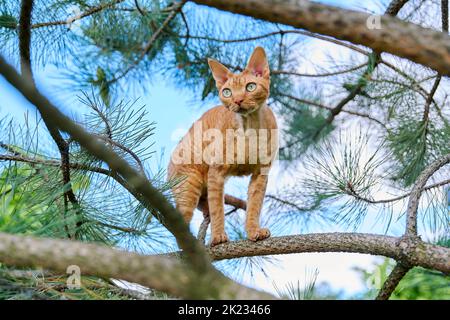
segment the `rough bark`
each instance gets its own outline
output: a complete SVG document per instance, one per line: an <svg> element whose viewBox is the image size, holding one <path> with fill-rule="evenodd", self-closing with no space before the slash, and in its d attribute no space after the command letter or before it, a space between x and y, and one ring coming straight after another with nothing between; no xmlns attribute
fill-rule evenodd
<svg viewBox="0 0 450 320"><path fill-rule="evenodd" d="M262 241L256 242L245 240L227 243L208 249L208 252L213 260L219 260L253 256L271 255L314 252L345 252L378 255L392 258L405 264L413 266L421 266L425 268L433 269L448 273L450 272L450 249L420 241L381 235L352 233L318 233L316 234L297 235L291 236L273 237Z"/></svg>
<svg viewBox="0 0 450 320"><path fill-rule="evenodd" d="M244 15L276 23L280 23L341 39L369 47L378 52L387 52L427 66L444 75L450 76L450 38L448 34L424 28L414 24L405 22L388 15L381 16L381 29L371 29L367 28L367 22L371 15L364 13L303 0L290 0L286 1L268 0L193 0L193 2Z"/></svg>
<svg viewBox="0 0 450 320"><path fill-rule="evenodd" d="M220 279L209 274L198 274L179 260L172 258L140 255L135 253L120 251L109 247L73 241L57 239L46 239L27 236L22 236L0 233L0 262L17 267L41 267L66 274L67 267L71 265L77 265L80 269L82 275L94 275L99 277L120 279L144 285L160 291L166 292L178 297L194 299L273 299L271 295L247 288L229 280L224 277Z"/></svg>

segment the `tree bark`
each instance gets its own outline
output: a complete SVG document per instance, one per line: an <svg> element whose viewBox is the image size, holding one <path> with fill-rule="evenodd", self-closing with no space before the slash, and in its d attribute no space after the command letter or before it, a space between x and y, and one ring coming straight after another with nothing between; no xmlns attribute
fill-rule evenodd
<svg viewBox="0 0 450 320"><path fill-rule="evenodd" d="M94 275L99 277L120 279L141 284L160 291L166 292L174 296L190 299L273 299L274 297L268 294L244 287L224 277L220 279L209 274L199 274L177 259L158 256L145 256L134 253L117 250L109 247L67 240L37 238L29 236L23 236L0 233L0 261L10 266L25 267L40 267L59 272L66 273L67 267L74 264L79 267L82 275Z"/></svg>
<svg viewBox="0 0 450 320"><path fill-rule="evenodd" d="M420 241L403 238L371 234L351 233L319 233L313 234L273 237L262 241L256 242L245 240L226 243L209 249L208 252L213 260L219 260L254 256L271 255L313 252L345 252L378 255L392 258L405 264L413 266L421 266L425 268L434 269L446 273L450 273L450 249Z"/></svg>
<svg viewBox="0 0 450 320"><path fill-rule="evenodd" d="M415 24L405 22L393 17L386 15L380 17L381 29L368 29L368 22L373 16L368 14L303 0L288 0L284 1L274 0L191 0L196 3L206 5L234 13L241 14L268 21L288 25L333 37L369 47L378 52L387 52L427 66L446 76L450 76L450 38L448 34L421 27Z"/></svg>

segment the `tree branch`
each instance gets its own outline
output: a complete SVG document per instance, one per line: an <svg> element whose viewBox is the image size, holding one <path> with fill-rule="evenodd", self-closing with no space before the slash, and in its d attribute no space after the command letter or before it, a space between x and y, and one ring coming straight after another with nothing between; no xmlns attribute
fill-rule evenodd
<svg viewBox="0 0 450 320"><path fill-rule="evenodd" d="M80 267L82 275L94 275L99 277L120 279L144 285L160 291L166 292L174 296L193 299L273 299L271 295L241 286L223 277L219 279L209 273L201 274L194 272L179 260L171 258L156 256L145 256L134 253L122 251L103 246L74 241L38 238L26 236L11 235L0 232L0 259L2 263L19 267L30 267L37 266L63 273L65 273L69 265L76 265Z"/></svg>
<svg viewBox="0 0 450 320"><path fill-rule="evenodd" d="M246 240L235 241L208 248L208 252L214 261L244 257L285 254L319 252L340 252L359 253L386 256L408 265L421 267L438 270L446 273L450 273L450 249L448 248L426 243L422 241L416 242L414 247L410 244L410 240L402 238L398 238L390 236L356 233L318 233L314 234L274 237L257 242Z"/></svg>
<svg viewBox="0 0 450 320"><path fill-rule="evenodd" d="M347 48L364 55L368 55L370 53L365 50L355 45L326 36L318 34L304 30L279 30L255 36L242 38L230 39L224 39L211 37L207 36L191 35L189 37L190 39L194 39L211 41L225 43L233 43L253 41L279 35L294 34L301 35L314 38L336 44ZM187 37L187 35L183 35L182 38Z"/></svg>
<svg viewBox="0 0 450 320"><path fill-rule="evenodd" d="M407 208L406 229L405 235L411 237L417 236L417 213L419 202L421 196L425 185L429 178L438 170L442 167L450 162L450 154L448 154L435 161L431 164L421 173L416 182L411 192Z"/></svg>
<svg viewBox="0 0 450 320"><path fill-rule="evenodd" d="M409 0L394 0L390 2L386 10L385 9L385 14L391 15L392 16L396 16L403 7Z"/></svg>
<svg viewBox="0 0 450 320"><path fill-rule="evenodd" d="M376 300L388 300L401 280L408 272L411 268L410 267L400 263L397 263L396 265L390 274L387 280L385 281L376 298Z"/></svg>
<svg viewBox="0 0 450 320"><path fill-rule="evenodd" d="M290 94L286 94L282 93L280 95L298 102L314 106L325 110L332 111L333 107L328 106L317 102L297 97ZM350 110L342 109L341 112L360 117L366 118L377 123L379 125L386 129L386 125L381 121L375 118L368 114Z"/></svg>
<svg viewBox="0 0 450 320"><path fill-rule="evenodd" d="M143 48L141 53L139 57L134 61L123 71L112 79L107 81L109 85L116 82L125 76L139 64L153 47L158 38L160 37L164 30L180 11L187 0L182 0L175 5L173 11L171 11L167 17L161 25L152 35L148 41Z"/></svg>
<svg viewBox="0 0 450 320"><path fill-rule="evenodd" d="M31 18L33 7L33 0L22 0L21 7L19 35L19 50L21 62L21 71L22 75L30 84L30 86L35 86L33 77L30 53L31 37ZM70 171L69 167L70 163L69 154L69 145L63 138L58 130L45 116L41 114L43 121L51 136L57 146L61 156L61 169L63 180L63 185L68 188L64 193L64 202L65 212L67 212L67 201L70 201L76 210L76 213L79 214L79 206L78 201L72 189L71 184ZM66 224L65 229L68 237L71 238L73 237ZM82 224L78 220L75 225L78 227Z"/></svg>
<svg viewBox="0 0 450 320"><path fill-rule="evenodd" d="M93 7L90 9L86 11L71 19L69 18L65 20L37 23L32 25L30 29L36 29L44 27L63 25L66 25L82 19L97 13L103 10L114 6L120 3L125 1L123 0L114 0L109 3L100 4L100 5Z"/></svg>
<svg viewBox="0 0 450 320"><path fill-rule="evenodd" d="M378 52L387 52L429 67L444 75L450 75L450 38L447 34L427 29L411 23L407 23L386 15L380 17L382 29L368 29L367 22L372 16L368 14L303 0L278 1L274 0L191 0L194 2L239 14L241 14L276 23L288 24L294 27L306 29L312 32L323 34L369 47Z"/></svg>

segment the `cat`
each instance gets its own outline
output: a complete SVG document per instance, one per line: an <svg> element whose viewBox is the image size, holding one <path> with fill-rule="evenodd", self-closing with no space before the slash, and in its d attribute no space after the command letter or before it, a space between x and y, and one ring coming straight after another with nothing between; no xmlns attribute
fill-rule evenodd
<svg viewBox="0 0 450 320"><path fill-rule="evenodd" d="M270 236L269 229L260 227L259 220L268 181L268 172L277 154L278 142L276 118L266 102L269 96L270 80L270 72L265 50L256 46L243 72L235 74L218 61L211 59L207 60L217 87L222 104L207 111L196 121L174 150L168 168L168 179L177 182L172 189L177 207L188 224L197 206L205 215L209 214L211 221L211 236L210 245L214 246L229 241L224 227L224 183L229 176L243 176L252 175L248 189L247 210L245 228L248 239L254 241L262 240ZM213 143L220 148L207 153ZM260 154L254 151L264 149L267 153ZM256 132L258 137L252 141L252 134ZM224 136L233 138L225 141ZM265 136L261 132L265 134L267 141L261 140ZM228 161L221 161L224 157Z"/></svg>

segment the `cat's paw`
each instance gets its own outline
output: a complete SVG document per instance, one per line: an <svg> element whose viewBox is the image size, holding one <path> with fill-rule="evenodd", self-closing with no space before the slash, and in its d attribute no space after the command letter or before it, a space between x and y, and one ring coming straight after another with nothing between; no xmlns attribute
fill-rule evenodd
<svg viewBox="0 0 450 320"><path fill-rule="evenodd" d="M211 237L210 245L213 246L215 246L223 243L228 242L228 236L223 232L224 233L213 234Z"/></svg>
<svg viewBox="0 0 450 320"><path fill-rule="evenodd" d="M253 241L257 241L265 239L269 237L270 237L270 230L266 228L257 228L247 231L247 236L249 240Z"/></svg>

